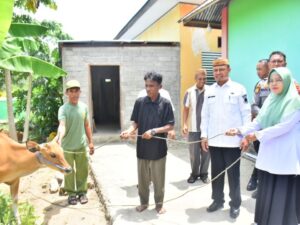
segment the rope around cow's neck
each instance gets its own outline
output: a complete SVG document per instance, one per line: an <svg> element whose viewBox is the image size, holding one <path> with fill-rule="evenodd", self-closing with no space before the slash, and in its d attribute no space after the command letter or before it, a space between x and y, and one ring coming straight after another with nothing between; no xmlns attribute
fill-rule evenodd
<svg viewBox="0 0 300 225"><path fill-rule="evenodd" d="M68 170L62 166L61 166L58 164L56 164L52 162L45 158L41 152L38 151L34 153L39 163L43 165L47 165L55 167L63 171L64 171Z"/></svg>

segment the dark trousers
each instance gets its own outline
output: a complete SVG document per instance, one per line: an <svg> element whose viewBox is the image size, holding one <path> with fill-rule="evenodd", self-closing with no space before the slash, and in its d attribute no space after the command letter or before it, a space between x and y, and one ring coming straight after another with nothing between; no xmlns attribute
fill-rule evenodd
<svg viewBox="0 0 300 225"><path fill-rule="evenodd" d="M254 221L259 225L298 225L300 221L299 220L299 207L300 203L299 198L299 176L291 175L281 175L271 174L265 171L260 170L258 175L259 175L258 191L255 209L255 216Z"/></svg>
<svg viewBox="0 0 300 225"><path fill-rule="evenodd" d="M209 150L211 155L211 171L212 179L223 171L241 156L241 150L238 148L231 148L215 147L209 146ZM229 195L231 200L229 203L230 207L234 207L236 208L240 207L241 203L240 182L240 161L239 161L227 171L229 186ZM224 181L225 175L223 174L212 182L212 198L215 202L220 203L224 203Z"/></svg>
<svg viewBox="0 0 300 225"><path fill-rule="evenodd" d="M296 178L296 204L297 202L296 206L296 210L298 222L299 225L300 223L300 176L299 174Z"/></svg>
<svg viewBox="0 0 300 225"><path fill-rule="evenodd" d="M191 170L192 170L191 175L195 177L199 177L203 179L208 177L208 171L210 159L210 155L209 152L207 152L203 151L200 144L198 143L194 143L196 144L190 144L189 147L190 158ZM188 136L188 140L189 142L200 141L201 132L189 132Z"/></svg>
<svg viewBox="0 0 300 225"><path fill-rule="evenodd" d="M251 176L252 179L258 180L258 170L255 166L254 168ZM260 142L259 141L255 141L253 142L254 148L254 149L256 152L257 154L259 151Z"/></svg>

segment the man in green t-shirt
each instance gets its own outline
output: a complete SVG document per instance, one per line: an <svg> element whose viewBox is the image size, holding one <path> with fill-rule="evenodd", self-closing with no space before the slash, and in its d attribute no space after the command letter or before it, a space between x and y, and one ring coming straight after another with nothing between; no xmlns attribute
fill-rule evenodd
<svg viewBox="0 0 300 225"><path fill-rule="evenodd" d="M64 154L67 161L71 166L74 171L69 175L65 176L65 183L64 190L69 194L68 203L72 205L76 205L78 200L82 204L89 202L86 196L87 190L88 164L88 159L86 154L87 140L88 140L89 153L91 156L94 152L94 147L92 139L92 134L89 122L88 110L86 105L78 100L81 92L80 87L80 83L76 80L71 80L66 83L66 94L68 98L68 102L67 102L59 108L58 115L59 125L56 140L61 145L64 150Z"/></svg>

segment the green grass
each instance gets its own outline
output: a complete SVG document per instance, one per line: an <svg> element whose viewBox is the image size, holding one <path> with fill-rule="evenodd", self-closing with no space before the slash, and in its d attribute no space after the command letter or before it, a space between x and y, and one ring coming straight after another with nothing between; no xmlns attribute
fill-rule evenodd
<svg viewBox="0 0 300 225"><path fill-rule="evenodd" d="M13 212L11 208L12 202L11 198L7 195L0 192L0 225L13 225L17 224L13 214ZM21 222L22 225L34 225L37 218L35 214L35 212L34 207L27 202L25 203L18 204Z"/></svg>

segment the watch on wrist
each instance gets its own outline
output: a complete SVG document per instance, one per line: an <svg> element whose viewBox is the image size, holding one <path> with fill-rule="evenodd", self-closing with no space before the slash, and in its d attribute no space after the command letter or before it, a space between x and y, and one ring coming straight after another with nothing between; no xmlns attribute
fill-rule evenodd
<svg viewBox="0 0 300 225"><path fill-rule="evenodd" d="M156 133L157 132L153 129L151 129L151 134L153 137Z"/></svg>

